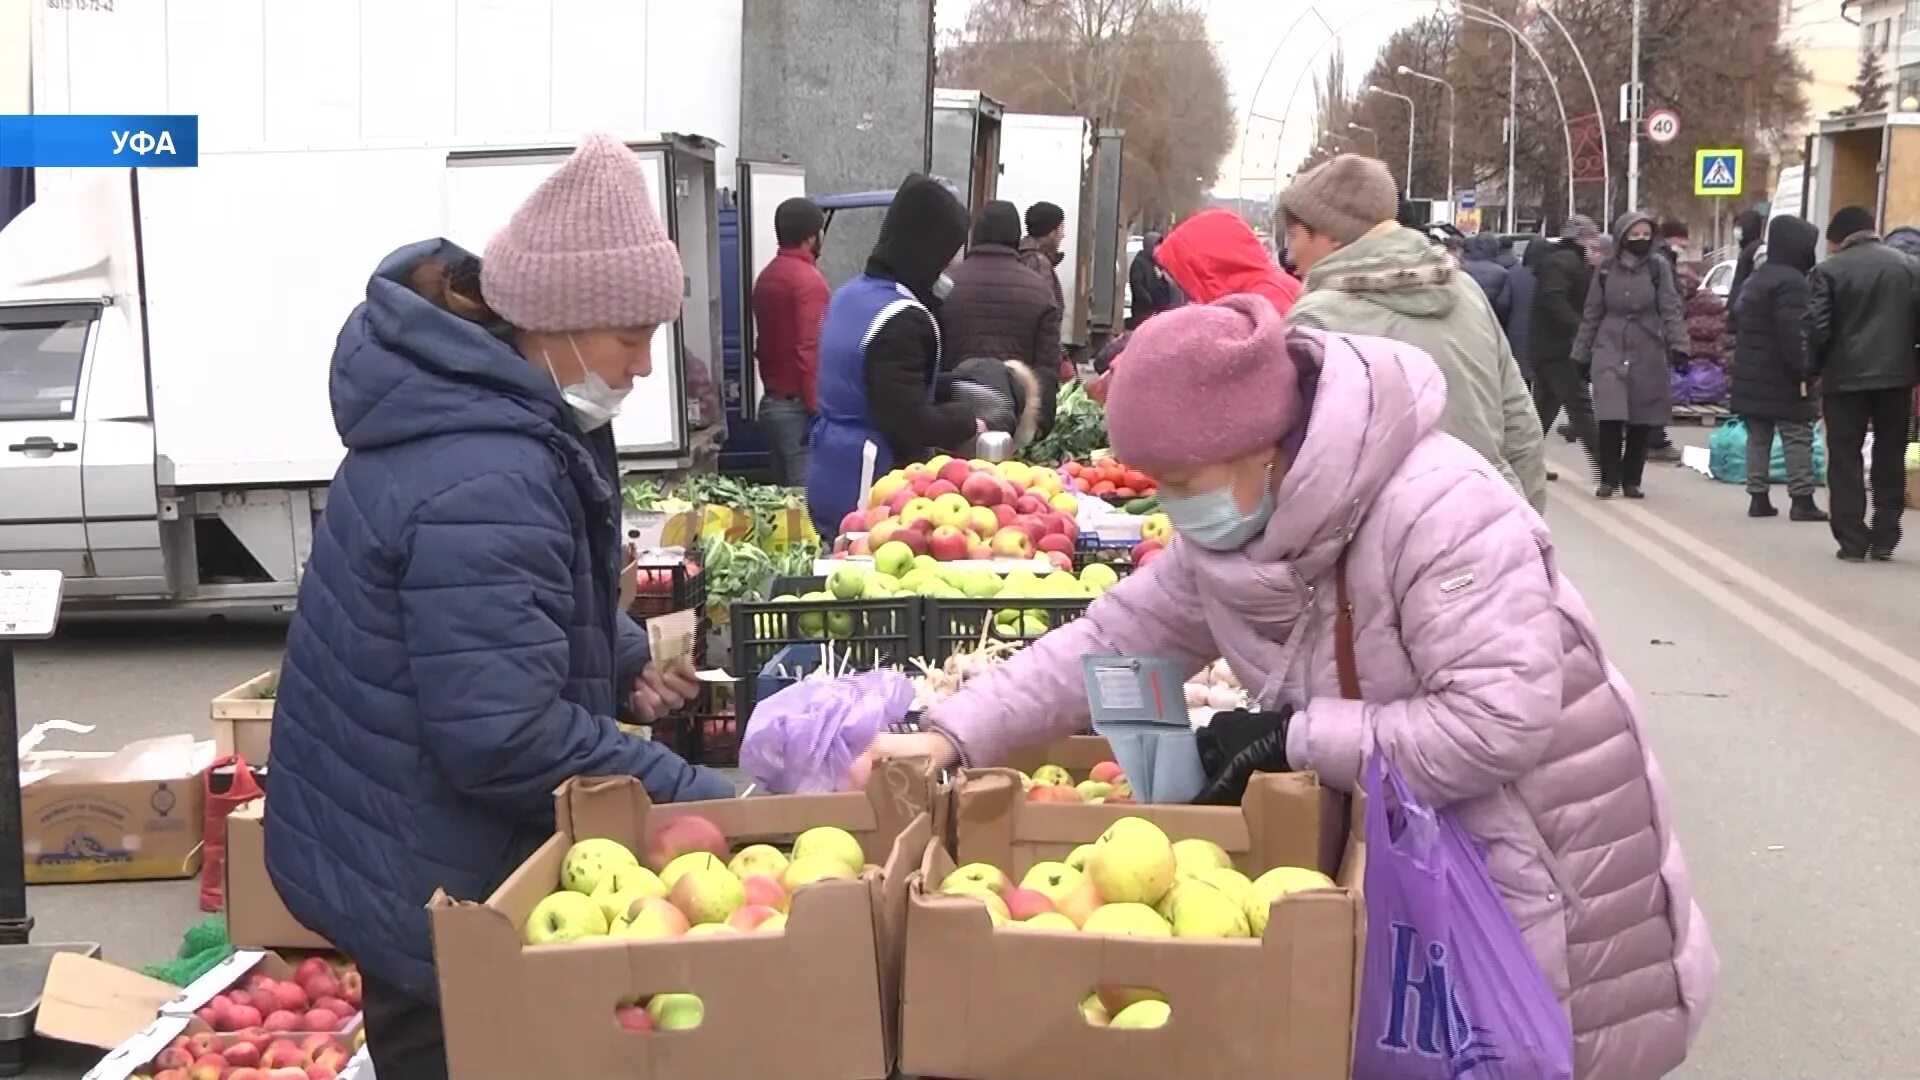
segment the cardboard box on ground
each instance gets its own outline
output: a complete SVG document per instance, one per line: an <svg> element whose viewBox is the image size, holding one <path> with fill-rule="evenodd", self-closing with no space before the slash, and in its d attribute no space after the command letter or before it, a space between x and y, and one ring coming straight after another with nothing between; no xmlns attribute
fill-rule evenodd
<svg viewBox="0 0 1920 1080"><path fill-rule="evenodd" d="M100 1048L108 1053L85 1074L84 1080L118 1080L164 1073L154 1063L172 1048L191 1048L196 1060L243 1042L254 1042L260 1054L281 1040L289 1044L275 1053L299 1053L302 1069L315 1064L322 1066L308 1075L323 1076L331 1072L341 1080L351 1080L369 1070L364 1052L357 1050L362 1021L358 1012L337 1032L285 1031L263 1038L258 1033L216 1032L197 1015L219 996L241 987L258 975L282 981L293 979L297 966L291 958L265 951L241 950L183 989L100 960L74 955L57 955L51 964L35 1026L36 1036Z"/></svg>
<svg viewBox="0 0 1920 1080"><path fill-rule="evenodd" d="M238 948L284 948L329 950L334 948L325 938L302 925L287 910L265 868L264 835L265 799L254 799L228 815L225 875L225 893L228 940Z"/></svg>
<svg viewBox="0 0 1920 1080"><path fill-rule="evenodd" d="M876 769L865 793L775 796L655 806L634 778L569 780L556 795L557 832L483 904L437 896L430 907L451 1071L465 1080L517 1080L540 1075L653 1077L677 1080L753 1076L776 1080L879 1080L889 1075L896 1056L900 941L907 881L933 838L933 785L925 761L894 761ZM663 821L692 814L716 824L735 849L750 843L778 843L816 825L842 828L856 836L869 863L881 866L858 880L818 881L794 891L782 932L663 939L595 938L539 947L523 945L525 925L535 905L559 887L562 862L576 840L605 837L644 853L651 830ZM694 993L705 1004L702 1023L692 1030L636 1032L621 1028L613 1010L644 996L670 993Z"/></svg>
<svg viewBox="0 0 1920 1080"><path fill-rule="evenodd" d="M995 768L964 773L954 797L955 857L931 843L909 884L904 963L901 1065L903 1073L967 1080L1044 1080L1096 1076L1103 1080L1165 1080L1166 1076L1348 1078L1360 971L1364 956L1363 843L1348 827L1347 800L1306 774L1257 775L1240 807L1034 803L1025 800L1017 772ZM1217 842L1248 877L1285 864L1321 869L1340 887L1286 895L1272 906L1261 940L1140 938L994 927L982 903L934 891L958 863L990 862L1017 882L1034 863L1060 860L1129 815L1153 821L1173 839L1196 838ZM1117 1031L1088 1024L1079 1007L1086 995L1101 987L1156 989L1172 1007L1166 1024L1156 1029Z"/></svg>
<svg viewBox="0 0 1920 1080"><path fill-rule="evenodd" d="M20 738L22 835L26 880L31 884L185 878L200 871L204 828L204 791L201 775L214 757L214 745L184 734L141 740L110 752L45 750L39 746L54 731L91 732L92 726L56 721L36 725Z"/></svg>

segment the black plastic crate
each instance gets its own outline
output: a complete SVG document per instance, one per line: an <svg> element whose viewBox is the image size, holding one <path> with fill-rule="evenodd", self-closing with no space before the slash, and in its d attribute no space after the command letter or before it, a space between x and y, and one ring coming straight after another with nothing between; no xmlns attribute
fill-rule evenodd
<svg viewBox="0 0 1920 1080"><path fill-rule="evenodd" d="M642 554L638 572L641 580L629 613L639 621L691 608L696 610L704 621L706 605L706 581L703 568L690 567L685 559L669 562L663 559L657 563L649 563L646 556Z"/></svg>
<svg viewBox="0 0 1920 1080"><path fill-rule="evenodd" d="M835 661L856 670L885 665L904 665L922 653L923 598L903 594L882 599L740 602L732 604L732 673L736 679L735 706L742 732L756 704L788 680L775 679L763 687L761 671L784 651L795 650L796 666L817 667L820 652L804 648L831 645ZM825 590L825 577L775 580L769 595L794 594Z"/></svg>
<svg viewBox="0 0 1920 1080"><path fill-rule="evenodd" d="M1122 578L1131 573L1133 566L1131 561L1134 544L1102 544L1090 534L1082 534L1077 538L1073 560L1074 569L1077 574L1096 562L1108 565Z"/></svg>
<svg viewBox="0 0 1920 1080"><path fill-rule="evenodd" d="M695 712L678 714L656 721L652 726L652 738L673 750L689 762L717 768L737 767L739 752L739 730L734 713Z"/></svg>
<svg viewBox="0 0 1920 1080"><path fill-rule="evenodd" d="M1093 599L1088 597L1057 598L1004 597L961 600L925 599L925 658L929 664L938 665L955 653L973 650L984 639L988 641L1032 641L1046 632L1083 616ZM1010 626L996 622L996 614L1005 610L1019 610L1023 616L1022 624ZM1045 627L1023 625L1027 615L1036 616Z"/></svg>

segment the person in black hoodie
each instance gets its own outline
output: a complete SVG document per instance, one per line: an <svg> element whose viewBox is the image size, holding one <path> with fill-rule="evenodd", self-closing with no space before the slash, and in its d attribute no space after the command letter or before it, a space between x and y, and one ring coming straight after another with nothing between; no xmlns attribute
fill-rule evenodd
<svg viewBox="0 0 1920 1080"><path fill-rule="evenodd" d="M1541 240L1529 246L1528 259L1533 262L1536 248L1541 249L1535 267L1536 283L1531 307L1528 343L1535 405L1543 431L1551 431L1555 420L1564 407L1576 438L1592 463L1596 462L1597 429L1586 374L1578 369L1571 358L1573 343L1579 332L1591 279L1598 228L1592 219L1581 214L1568 217L1558 240Z"/></svg>
<svg viewBox="0 0 1920 1080"><path fill-rule="evenodd" d="M1022 407L1013 408L1013 426L1001 427L988 417L988 429L1012 432L1016 449L1051 430L1059 379L1061 309L1048 282L1025 265L1019 251L1022 223L1015 204L997 200L987 203L974 229L972 248L961 263L951 271L953 286L941 309L940 322L944 333L943 370L954 373L964 362L977 372L983 365L1004 367L1004 372L988 372L988 384L1018 389Z"/></svg>
<svg viewBox="0 0 1920 1080"><path fill-rule="evenodd" d="M1767 234L1766 220L1758 211L1750 209L1737 214L1734 225L1734 233L1738 252L1735 269L1726 300L1728 326L1735 326L1735 310L1740 293L1746 281L1753 273L1758 252Z"/></svg>
<svg viewBox="0 0 1920 1080"><path fill-rule="evenodd" d="M969 401L934 402L934 390L942 359L942 338L935 314L952 283L946 272L967 237L967 210L944 182L915 173L895 193L864 271L835 291L823 320L818 353L818 415L812 429L806 484L808 512L822 538L837 535L845 515L859 503L864 444L875 445L874 477L927 457L933 448L952 449L968 443L985 427Z"/></svg>
<svg viewBox="0 0 1920 1080"><path fill-rule="evenodd" d="M1736 336L1730 406L1746 425L1746 486L1751 499L1748 515L1759 518L1778 516L1769 496L1771 452L1776 432L1781 440L1786 464L1792 521L1819 522L1829 518L1814 502L1813 422L1818 414L1811 384L1814 372L1808 356L1804 321L1810 293L1807 276L1815 264L1818 229L1798 217L1776 217L1767 230L1768 260L1744 281L1732 314Z"/></svg>

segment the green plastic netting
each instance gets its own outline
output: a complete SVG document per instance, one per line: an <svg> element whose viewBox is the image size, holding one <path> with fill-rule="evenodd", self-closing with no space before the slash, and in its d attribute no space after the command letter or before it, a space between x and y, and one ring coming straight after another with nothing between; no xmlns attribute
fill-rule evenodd
<svg viewBox="0 0 1920 1080"><path fill-rule="evenodd" d="M228 938L224 914L213 914L187 929L176 958L151 965L143 969L146 975L180 986L186 986L236 952Z"/></svg>

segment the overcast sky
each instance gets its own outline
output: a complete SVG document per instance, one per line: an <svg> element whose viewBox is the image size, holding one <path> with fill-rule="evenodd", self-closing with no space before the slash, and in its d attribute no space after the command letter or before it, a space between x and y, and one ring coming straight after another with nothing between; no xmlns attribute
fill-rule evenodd
<svg viewBox="0 0 1920 1080"><path fill-rule="evenodd" d="M1324 68L1332 35L1316 14L1340 31L1339 40L1348 57L1348 69L1356 75L1365 71L1393 31L1434 8L1431 0L1316 0L1312 3L1281 3L1274 0L1202 0L1208 12L1211 35L1227 70L1236 118L1236 144L1223 162L1215 190L1225 196L1263 197L1274 191L1276 167L1282 176L1306 155L1312 135L1314 74ZM963 26L971 0L937 0L938 29L943 33ZM1249 107L1272 120L1248 119Z"/></svg>

